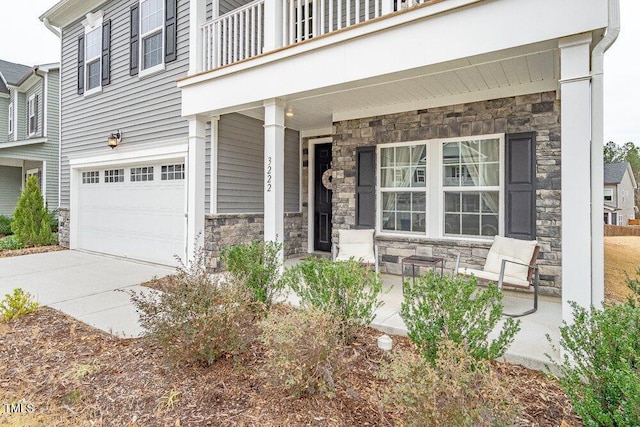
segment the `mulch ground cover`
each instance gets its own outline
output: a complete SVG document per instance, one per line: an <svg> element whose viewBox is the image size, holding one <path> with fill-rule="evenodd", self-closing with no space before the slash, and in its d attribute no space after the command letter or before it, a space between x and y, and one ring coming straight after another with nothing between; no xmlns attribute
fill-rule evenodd
<svg viewBox="0 0 640 427"><path fill-rule="evenodd" d="M50 245L48 246L42 246L25 248L13 250L0 250L0 258L7 257L17 256L50 252L56 251L67 250L67 248L57 245Z"/></svg>
<svg viewBox="0 0 640 427"><path fill-rule="evenodd" d="M272 388L261 375L264 351L257 342L240 358L224 358L210 366L194 365L170 366L159 351L143 339L120 339L92 328L53 309L41 308L34 314L6 323L0 323L0 403L21 401L32 405L32 413L6 414L0 405L0 425L95 426L386 426L402 424L402 414L382 406L381 398L387 384L375 376L386 354L375 345L380 331L364 328L350 350L356 357L348 374L341 378L334 396L317 395L301 398L291 398ZM541 373L508 364L494 363L494 370L510 384L524 409L518 425L556 426L581 425L565 395ZM413 345L407 338L393 337L396 345L408 349Z"/></svg>

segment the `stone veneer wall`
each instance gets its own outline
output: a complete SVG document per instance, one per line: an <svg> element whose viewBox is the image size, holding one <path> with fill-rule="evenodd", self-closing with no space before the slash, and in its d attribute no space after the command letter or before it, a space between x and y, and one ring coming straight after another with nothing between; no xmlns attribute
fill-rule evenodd
<svg viewBox="0 0 640 427"><path fill-rule="evenodd" d="M264 227L263 213L258 214L221 214L205 215L205 247L208 257L209 267L216 271L222 270L222 265L220 257L222 248L226 246L247 243L263 239ZM303 213L285 213L284 230L284 257L289 258L299 256L307 252L306 234L307 226L303 222Z"/></svg>
<svg viewBox="0 0 640 427"><path fill-rule="evenodd" d="M471 136L498 133L536 132L537 169L536 214L537 237L542 250L539 259L541 284L546 293L559 294L561 286L561 248L560 171L560 103L554 91L543 93L428 109L334 123L333 148L334 189L333 196L333 239L337 242L337 230L354 228L355 217L355 159L356 147L388 143L425 140L441 138ZM453 269L457 253L461 252L461 265L479 268L483 266L491 242L475 242L447 239L419 238L401 235L390 237L378 237L381 272L400 274L400 261L402 257L414 254L436 255L445 257L447 270Z"/></svg>
<svg viewBox="0 0 640 427"><path fill-rule="evenodd" d="M58 237L59 245L64 247L69 248L70 242L70 210L66 208L60 208L58 211Z"/></svg>

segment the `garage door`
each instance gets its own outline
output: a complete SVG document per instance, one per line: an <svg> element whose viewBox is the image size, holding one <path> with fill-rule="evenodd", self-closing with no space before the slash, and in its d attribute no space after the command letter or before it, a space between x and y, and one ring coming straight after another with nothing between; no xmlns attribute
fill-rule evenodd
<svg viewBox="0 0 640 427"><path fill-rule="evenodd" d="M185 175L183 163L160 163L96 169L81 171L76 205L78 209L76 216L78 223L77 243L73 246L83 249L157 263L169 265L176 265L175 254L184 259L185 239Z"/></svg>

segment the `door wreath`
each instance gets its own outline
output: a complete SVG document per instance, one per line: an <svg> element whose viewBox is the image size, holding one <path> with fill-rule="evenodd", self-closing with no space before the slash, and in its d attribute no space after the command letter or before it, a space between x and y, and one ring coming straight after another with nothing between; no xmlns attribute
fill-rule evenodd
<svg viewBox="0 0 640 427"><path fill-rule="evenodd" d="M333 190L333 181L332 183L333 177L333 170L330 168L325 171L322 175L321 181L322 181L323 186L329 190Z"/></svg>

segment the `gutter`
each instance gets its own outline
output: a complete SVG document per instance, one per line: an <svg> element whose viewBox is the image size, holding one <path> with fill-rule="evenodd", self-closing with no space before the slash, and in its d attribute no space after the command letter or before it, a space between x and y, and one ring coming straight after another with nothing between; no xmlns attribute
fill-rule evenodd
<svg viewBox="0 0 640 427"><path fill-rule="evenodd" d="M604 178L603 174L604 166L603 154L604 136L604 108L603 104L604 96L603 92L604 54L617 38L620 31L620 9L619 0L608 0L608 25L605 34L600 42L593 48L591 58L591 193L591 226L592 240L600 244L591 244L591 254L592 258L591 269L591 305L601 309L604 301L604 247L603 243L604 229L603 218Z"/></svg>
<svg viewBox="0 0 640 427"><path fill-rule="evenodd" d="M51 25L48 18L42 18L42 21L46 28L56 35L59 38L61 38L61 31L55 27Z"/></svg>

